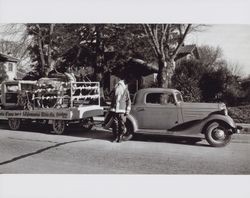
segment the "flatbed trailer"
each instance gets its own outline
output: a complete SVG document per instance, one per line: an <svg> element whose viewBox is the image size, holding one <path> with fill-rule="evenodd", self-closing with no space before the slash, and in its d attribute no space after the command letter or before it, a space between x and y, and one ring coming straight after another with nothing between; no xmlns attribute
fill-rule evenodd
<svg viewBox="0 0 250 198"><path fill-rule="evenodd" d="M26 107L22 109L17 105L16 108L12 106L11 107L6 105L7 109L4 105L0 111L0 119L7 119L10 129L15 130L19 130L23 124L30 122L35 122L39 123L52 125L52 133L59 134L63 134L67 126L73 123L76 124L85 129L90 129L94 124L93 117L103 115L103 109L100 105L100 90L98 82L78 82L73 83L67 83L67 85L63 87L61 85L59 89L53 88L42 88L38 86L37 88L29 91L25 90L24 91L27 96L30 95L30 101L28 101L29 105L27 105L27 100L25 103ZM15 98L18 94L16 92L5 91L6 86L11 85L13 90L13 87L17 85L15 82L7 82L2 84L2 95L6 92L10 95L5 96L11 100L12 104L16 100L10 97L12 93ZM42 100L54 100L55 102L52 107L39 107L35 104L38 100L42 103ZM26 81L18 82L19 94L23 83L24 85ZM3 104L8 102L3 95ZM50 92L49 97L40 93L46 93Z"/></svg>

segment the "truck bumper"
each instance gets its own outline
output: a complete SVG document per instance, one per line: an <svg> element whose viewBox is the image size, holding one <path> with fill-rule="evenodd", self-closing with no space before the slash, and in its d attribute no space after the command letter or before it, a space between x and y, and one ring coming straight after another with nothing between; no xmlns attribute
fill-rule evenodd
<svg viewBox="0 0 250 198"><path fill-rule="evenodd" d="M244 127L238 126L235 127L237 128L233 128L233 133L235 133L239 134L243 128Z"/></svg>

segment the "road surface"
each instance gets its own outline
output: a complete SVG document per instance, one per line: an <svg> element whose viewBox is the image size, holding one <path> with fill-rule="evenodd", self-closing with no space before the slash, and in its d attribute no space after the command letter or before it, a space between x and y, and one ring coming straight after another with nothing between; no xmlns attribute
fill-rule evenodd
<svg viewBox="0 0 250 198"><path fill-rule="evenodd" d="M228 146L221 148L211 148L205 140L192 144L182 138L174 138L163 136L141 135L137 136L134 140L120 143L111 143L111 133L98 127L89 132L85 132L75 129L69 129L68 134L59 136L48 133L46 127L29 126L28 128L21 131L10 131L6 123L0 122L0 173L5 174L31 173L34 174L99 174L250 174L250 135L244 134L234 134L232 142Z"/></svg>

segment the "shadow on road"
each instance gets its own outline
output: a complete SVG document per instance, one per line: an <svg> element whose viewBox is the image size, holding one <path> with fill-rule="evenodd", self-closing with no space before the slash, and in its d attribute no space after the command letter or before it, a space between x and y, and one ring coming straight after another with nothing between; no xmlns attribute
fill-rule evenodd
<svg viewBox="0 0 250 198"><path fill-rule="evenodd" d="M2 162L0 162L0 165L3 165L11 163L21 159L26 158L30 156L36 155L48 150L51 149L64 145L69 144L80 142L90 141L90 139L87 139L85 140L70 141L68 142L58 143L52 146L47 147L42 149L40 149L34 152L29 153L16 157L13 158L9 160Z"/></svg>
<svg viewBox="0 0 250 198"><path fill-rule="evenodd" d="M140 134L136 134L132 140L129 141L148 142L155 142L164 143L181 144L185 145L202 146L209 147L209 145L202 142L203 138L193 137L176 136L162 135L156 135ZM88 131L81 129L77 127L71 126L66 129L64 136L79 137L92 139L96 139L108 141L112 142L112 135L111 131L106 130L101 128L102 127L92 128L94 129ZM49 134L51 130L51 126L32 124L27 127L23 128L23 131L28 132L38 133ZM2 130L7 130L8 128L7 122L4 127L0 126ZM21 129L20 132L22 131Z"/></svg>
<svg viewBox="0 0 250 198"><path fill-rule="evenodd" d="M185 145L202 146L209 147L209 145L202 142L200 141L204 140L202 138L194 137L177 136L163 135L158 135L140 134L136 134L131 141L146 142L153 142L166 143L181 144ZM78 128L75 128L71 127L73 128L68 128L65 135L77 137L87 138L94 139L104 140L112 142L113 136L112 137L112 132L104 129L99 128L93 129L89 131L84 131Z"/></svg>
<svg viewBox="0 0 250 198"><path fill-rule="evenodd" d="M198 137L192 137L178 136L160 135L155 135L141 134L137 134L132 140L132 141L136 141L153 142L165 143L180 144L196 146L200 146L209 147L209 145L202 142L200 142L204 140L203 139Z"/></svg>

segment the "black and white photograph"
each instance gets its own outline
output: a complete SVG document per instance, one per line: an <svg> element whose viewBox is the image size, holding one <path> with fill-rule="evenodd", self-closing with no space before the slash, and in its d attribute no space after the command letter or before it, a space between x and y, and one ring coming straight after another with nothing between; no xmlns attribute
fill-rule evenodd
<svg viewBox="0 0 250 198"><path fill-rule="evenodd" d="M143 184L142 180L153 178L156 184L153 189L161 188L165 186L161 176L167 177L166 185L171 183L171 194L179 189L178 181L182 180L180 187L188 183L189 193L198 190L190 183L199 184L208 179L197 192L212 191L220 197L226 188L233 188L240 179L244 188L238 195L243 198L250 194L245 182L249 182L250 164L250 21L236 22L198 20L162 20L162 13L157 21L157 10L154 10L152 18L144 20L113 20L107 19L94 21L89 13L97 14L97 10L87 11L90 20L80 19L74 21L75 17L66 13L68 7L63 7L65 15L74 20L54 20L55 18L40 20L19 20L16 16L12 21L0 16L0 198L17 198L19 193L9 192L12 177L15 184L30 179L39 180L39 185L54 176L58 182L72 176L84 178L79 182L73 181L80 188L82 182L92 184L90 189L98 191L98 185L107 182L101 189L111 188L108 192L121 194L123 190L129 192L127 180L128 175L134 189L139 175L141 185L136 188L136 193L145 188L148 194L143 196L157 196L148 188L152 183ZM92 3L90 7L100 9L99 4ZM65 189L64 197L70 197L70 192ZM83 192L77 192L75 197L81 197ZM203 7L196 1L192 1L198 7ZM181 14L182 10L170 13ZM159 196L164 197L162 188ZM143 7L141 0L137 5ZM132 14L138 13L132 8ZM148 3L145 10L150 10ZM242 14L242 18L250 16ZM130 196L122 193L122 197ZM179 4L173 4L175 9ZM116 3L114 8L120 7ZM60 196L56 192L54 197ZM214 196L212 192L208 197ZM133 6L129 4L126 8Z"/></svg>

